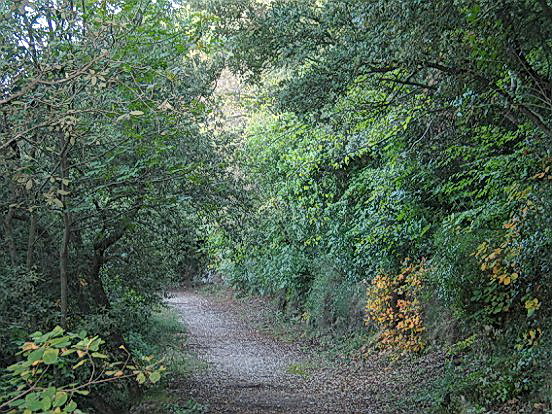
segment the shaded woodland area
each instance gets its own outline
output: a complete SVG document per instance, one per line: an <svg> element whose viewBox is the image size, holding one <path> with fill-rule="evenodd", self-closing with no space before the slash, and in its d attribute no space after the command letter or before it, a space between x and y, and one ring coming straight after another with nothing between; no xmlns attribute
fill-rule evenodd
<svg viewBox="0 0 552 414"><path fill-rule="evenodd" d="M164 319L163 294L187 281L218 279L237 294L270 297L285 319L311 337L353 338L355 358L378 351L400 358L420 358L433 352L446 355L444 374L420 399L436 413L550 412L552 401L551 350L552 238L552 5L546 0L338 0L4 0L0 5L0 346L0 413L127 413L150 387L165 387L179 362L163 363L163 349L176 342L173 324Z"/></svg>

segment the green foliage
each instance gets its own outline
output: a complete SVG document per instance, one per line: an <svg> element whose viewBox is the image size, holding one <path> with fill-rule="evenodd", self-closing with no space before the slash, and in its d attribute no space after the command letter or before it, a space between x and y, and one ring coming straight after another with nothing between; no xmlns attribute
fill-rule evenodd
<svg viewBox="0 0 552 414"><path fill-rule="evenodd" d="M475 344L469 345L474 348L479 347L479 351L464 352L462 356L458 356L459 346L454 346L456 355L448 364L446 377L441 379L436 389L437 393L434 397L439 407L437 411L444 413L454 413L464 410L480 410L485 413L485 407L498 406L514 399L529 395L537 402L530 404L538 406L548 402L543 384L545 379L544 367L549 368L547 361L543 363L543 359L549 358L549 352L546 347L524 349L516 352L511 352L507 344L477 340ZM528 407L529 413L536 407ZM465 349L465 343L460 346Z"/></svg>
<svg viewBox="0 0 552 414"><path fill-rule="evenodd" d="M2 301L2 317L14 338L18 325L26 325L22 331L51 328L53 317L70 327L86 327L89 331L124 334L148 319L148 307L159 302L159 292L179 278L185 267L199 264L199 253L182 260L183 254L196 249L200 220L218 190L206 191L220 174L214 171L215 157L210 141L203 140L200 124L206 120L210 109L200 101L211 94L211 86L220 68L216 60L200 60L194 55L202 47L195 42L202 27L202 17L172 1L112 3L93 0L69 3L41 0L24 6L11 0L0 5L2 42L0 49L0 65L2 69L0 147L1 213L4 225L0 263L3 285L10 287ZM33 300L18 301L22 282L34 279L35 286L24 287ZM14 315L32 315L32 321L12 320ZM2 346L0 361L10 358Z"/></svg>
<svg viewBox="0 0 552 414"><path fill-rule="evenodd" d="M251 199L254 210L240 218L252 226L236 230L241 234L236 237L221 230L213 231L210 242L221 271L231 278L231 283L248 290L280 295L286 304L303 309L317 325L337 323L343 327L358 324L362 317L359 307L349 302L350 295L358 298L360 280L374 276L381 268L396 269L402 257L417 251L414 246L428 243L422 238L431 227L425 210L415 193L404 188L415 169L398 152L403 148L399 138L408 122L401 110L387 114L378 114L376 127L356 118L353 127L358 134L345 135L338 129L330 130L307 125L288 113L278 118L260 114L252 118L246 145L240 153L241 164L249 185L256 190ZM361 101L366 94L356 86L335 110L339 115L345 106ZM394 144L386 143L393 138L397 139ZM323 315L327 310L334 315ZM329 294L322 293L327 288Z"/></svg>
<svg viewBox="0 0 552 414"><path fill-rule="evenodd" d="M363 310L365 296L363 287L357 283L347 280L345 276L337 272L327 260L320 260L319 267L315 269L315 276L310 289L304 300L304 312L302 317L310 326L321 330L355 331L359 329Z"/></svg>
<svg viewBox="0 0 552 414"><path fill-rule="evenodd" d="M183 404L177 404L171 403L167 404L164 408L166 413L171 414L202 414L206 413L207 408L203 405L199 403L194 400L189 400Z"/></svg>
<svg viewBox="0 0 552 414"><path fill-rule="evenodd" d="M242 2L206 1L202 7L217 17L210 26L224 41L229 67L248 78L263 98L263 105L248 112L244 137L236 143L237 187L243 189L243 209L235 208L209 229L208 250L220 272L238 289L277 296L282 307L308 321L313 328L351 328L361 316L357 311L358 293L378 275L399 274L404 257L427 258L427 276L419 296L430 347L453 347L464 358L451 364L445 388L457 399L450 410L488 410L514 398L527 398L543 384L544 363L538 359L550 319L551 272L550 171L552 130L550 104L550 6L544 1L506 2L438 1L426 3L400 0L363 2L357 0ZM391 288L391 302L400 300L401 287ZM482 348L456 341L474 337Z"/></svg>
<svg viewBox="0 0 552 414"><path fill-rule="evenodd" d="M57 1L39 0L24 6L11 0L0 4L0 111L0 191L3 222L0 282L9 288L0 296L1 363L11 362L14 345L24 332L51 327L57 317L66 325L127 337L138 355L156 351L145 329L154 321L163 329L174 329L153 313L164 287L197 271L206 258L238 290L275 296L282 310L309 323L310 328L343 332L361 329L365 287L378 282L377 275L400 275L404 257L427 258L427 279L417 295L416 313L425 315L429 345L454 349L450 367L439 397L446 409L482 410L532 395L545 381L540 357L549 336L552 296L551 81L551 6L545 1L502 2L482 1L329 0L314 2L299 0L218 0L178 2L168 0L113 2L90 0L71 3L65 11ZM212 87L224 64L251 82L255 96L237 111L247 126L217 130L217 115L212 108ZM458 332L439 340L437 315L442 312ZM406 291L399 285L389 284L387 303L397 304ZM58 362L51 350L43 361Z"/></svg>
<svg viewBox="0 0 552 414"><path fill-rule="evenodd" d="M105 342L99 336L89 337L83 332L78 334L68 333L58 326L47 333L37 332L31 335L29 340L22 345L18 354L18 361L7 367L6 373L1 379L0 410L12 413L22 413L26 414L34 412L49 413L83 413L77 408L84 397L89 395L92 389L101 384L132 379L141 384L158 382L165 368L147 356L140 365L133 360L124 346L120 346L120 355L108 354L102 349Z"/></svg>
<svg viewBox="0 0 552 414"><path fill-rule="evenodd" d="M5 287L0 292L0 315L2 315L2 324L0 324L0 360L11 361L17 350L20 338L24 338L32 329L40 328L45 329L50 325L55 324L59 317L59 309L43 295L43 289L48 288L49 282L44 276L33 271L29 272L19 269L3 269L0 273L0 284Z"/></svg>
<svg viewBox="0 0 552 414"><path fill-rule="evenodd" d="M182 324L173 310L166 308L160 308L152 314L151 318L146 321L146 325L132 331L127 335L128 339L128 344L134 355L138 358L143 358L153 354L157 359L162 360L165 367L172 379L179 377L182 378L189 374L193 363L186 354L184 347L185 343L185 333Z"/></svg>
<svg viewBox="0 0 552 414"><path fill-rule="evenodd" d="M164 0L154 2L85 0L76 2L45 0L26 2L7 0L0 3L0 217L0 282L4 288L0 296L0 362L2 368L15 362L14 351L29 331L48 331L57 324L76 332L83 330L104 337L109 352L151 326L152 311L162 300L162 292L202 266L201 228L223 192L220 158L205 127L211 111L209 97L222 65L216 56L217 38L206 39L207 15L195 12L178 1ZM116 412L128 409L129 392L137 391L125 380L113 388L106 382L92 389L99 413L108 410L100 405L111 405Z"/></svg>

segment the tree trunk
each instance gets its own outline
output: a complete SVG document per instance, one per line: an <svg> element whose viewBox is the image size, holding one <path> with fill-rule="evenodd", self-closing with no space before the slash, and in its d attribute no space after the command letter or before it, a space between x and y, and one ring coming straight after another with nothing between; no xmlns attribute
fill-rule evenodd
<svg viewBox="0 0 552 414"><path fill-rule="evenodd" d="M69 229L70 224L69 221L68 216L65 212L63 215L63 223L64 227L63 234L60 251L60 288L61 310L61 323L64 328L66 325L67 313L68 291L68 275L67 277L68 260Z"/></svg>
<svg viewBox="0 0 552 414"><path fill-rule="evenodd" d="M33 261L34 245L36 241L36 217L34 213L30 211L30 215L29 232L27 249L26 262L26 267L29 272L33 265Z"/></svg>
<svg viewBox="0 0 552 414"><path fill-rule="evenodd" d="M66 327L68 303L68 250L70 238L71 225L65 193L67 191L65 183L68 177L67 168L67 141L66 143L62 137L61 141L60 164L61 186L62 194L61 192L60 199L63 205L62 208L63 234L60 249L60 256L59 260L60 270L60 288L61 310L61 326Z"/></svg>
<svg viewBox="0 0 552 414"><path fill-rule="evenodd" d="M6 241L7 241L9 254L12 268L16 266L16 259L17 259L15 242L13 234L13 229L12 222L14 214L14 209L10 206L8 212L4 220L4 225Z"/></svg>

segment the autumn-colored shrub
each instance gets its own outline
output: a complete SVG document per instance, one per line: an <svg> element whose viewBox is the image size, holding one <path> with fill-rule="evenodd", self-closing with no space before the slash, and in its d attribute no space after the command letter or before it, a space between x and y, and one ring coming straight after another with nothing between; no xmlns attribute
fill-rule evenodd
<svg viewBox="0 0 552 414"><path fill-rule="evenodd" d="M519 339L515 349L519 349L537 344L542 334L542 329L535 314L541 307L541 303L536 294L536 288L531 276L522 271L519 258L522 252L522 245L519 241L522 235L521 230L525 218L531 208L531 203L527 203L522 209L503 225L505 232L498 247L493 246L487 241L481 243L473 254L480 261L480 269L487 277L486 282L481 289L475 290L473 299L482 304L482 312L498 323L503 323L514 318L526 316L527 320L527 329Z"/></svg>
<svg viewBox="0 0 552 414"><path fill-rule="evenodd" d="M400 274L396 275L381 274L374 278L367 291L366 318L366 323L374 323L380 328L380 345L385 348L417 352L421 351L425 345L423 338L424 329L422 314L422 304L420 300L420 294L426 269L424 259L415 265L408 257L403 264L403 268Z"/></svg>

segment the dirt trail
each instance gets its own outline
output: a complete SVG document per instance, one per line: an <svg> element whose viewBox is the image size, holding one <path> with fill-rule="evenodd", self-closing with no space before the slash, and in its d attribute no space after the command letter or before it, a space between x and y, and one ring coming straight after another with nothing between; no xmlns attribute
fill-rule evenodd
<svg viewBox="0 0 552 414"><path fill-rule="evenodd" d="M185 291L178 293L169 301L177 310L188 331L188 345L191 352L207 363L206 369L193 373L191 380L191 391L201 402L206 401L211 413L272 413L309 412L310 405L315 403L311 397L305 397L302 391L302 377L288 373L291 366L303 363L306 356L292 346L278 342L259 333L231 310L194 292Z"/></svg>
<svg viewBox="0 0 552 414"><path fill-rule="evenodd" d="M194 371L182 388L187 394L183 398L193 398L208 406L208 413L225 413L248 414L277 413L317 414L332 413L362 413L407 412L402 410L389 409L389 399L401 386L400 378L413 372L400 373L394 387L387 385L388 374L379 375L386 368L378 363L369 367L341 368L337 362L331 370L319 366L296 346L279 341L256 330L253 320L259 318L254 309L237 309L235 304L230 304L193 291L180 291L167 301L177 310L188 332L188 349L206 364L206 368ZM309 367L308 376L302 371L305 366Z"/></svg>

